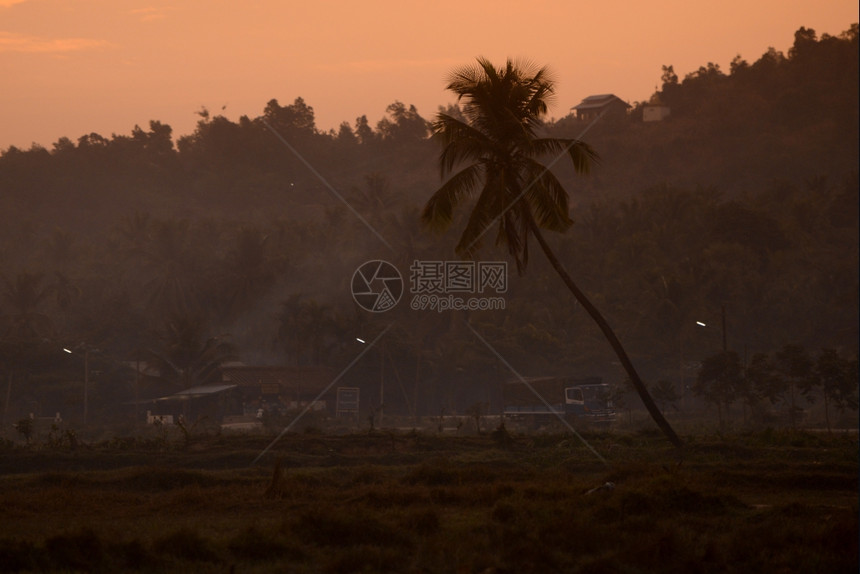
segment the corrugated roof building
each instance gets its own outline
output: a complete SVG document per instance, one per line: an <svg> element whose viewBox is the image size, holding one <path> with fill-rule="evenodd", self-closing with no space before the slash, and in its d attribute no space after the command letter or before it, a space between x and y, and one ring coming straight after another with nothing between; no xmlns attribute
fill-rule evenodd
<svg viewBox="0 0 860 574"><path fill-rule="evenodd" d="M333 388L324 393L325 389L335 380L335 373L326 367L310 366L221 366L221 383L238 385L245 400L258 400L278 401L286 406L296 407L317 399L323 393L321 400L329 403L337 390Z"/></svg>
<svg viewBox="0 0 860 574"><path fill-rule="evenodd" d="M590 120L601 114L610 115L624 115L631 106L613 94L600 94L586 97L580 104L571 108L571 113L581 120Z"/></svg>

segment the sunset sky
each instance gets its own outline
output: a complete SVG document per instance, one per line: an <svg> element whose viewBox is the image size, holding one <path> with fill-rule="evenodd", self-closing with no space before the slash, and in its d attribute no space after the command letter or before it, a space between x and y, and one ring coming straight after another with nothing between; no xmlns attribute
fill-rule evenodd
<svg viewBox="0 0 860 574"><path fill-rule="evenodd" d="M525 58L553 69L557 80L557 98L551 116L560 117L589 94L613 93L630 102L646 100L658 87L662 65L672 65L680 77L712 61L726 70L736 54L754 62L771 46L786 53L799 26L811 27L819 34L838 35L859 19L857 0L732 0L700 2L695 0L597 1L553 0L489 0L416 2L384 0L340 0L232 2L221 0L0 0L0 152L12 145L27 149L34 142L49 148L62 136L76 140L85 133L129 134L136 123L146 128L152 118L173 126L175 138L192 132L202 106L236 121L241 115L258 116L271 98L286 106L299 96L314 108L318 128L328 130L365 114L374 126L395 99L414 106L429 120L440 105L453 101L444 89L447 72L482 55L501 63L506 57Z"/></svg>

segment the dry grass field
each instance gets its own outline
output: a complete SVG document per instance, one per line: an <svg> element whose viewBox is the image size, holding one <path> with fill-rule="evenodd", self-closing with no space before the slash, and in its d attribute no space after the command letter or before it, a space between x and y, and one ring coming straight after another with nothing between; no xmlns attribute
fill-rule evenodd
<svg viewBox="0 0 860 574"><path fill-rule="evenodd" d="M678 453L654 432L585 434L604 464L574 436L562 434L445 436L433 433L374 431L337 436L318 433L286 434L256 465L251 464L273 436L199 436L187 441L152 437L116 438L94 443L5 444L0 452L0 572L256 572L529 573L753 572L854 573L858 572L858 445L856 436L773 431L725 436L687 436L684 452Z"/></svg>

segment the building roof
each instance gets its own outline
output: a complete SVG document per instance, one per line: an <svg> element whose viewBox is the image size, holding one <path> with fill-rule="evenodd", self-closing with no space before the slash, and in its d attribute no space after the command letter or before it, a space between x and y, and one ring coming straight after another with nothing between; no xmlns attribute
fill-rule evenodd
<svg viewBox="0 0 860 574"><path fill-rule="evenodd" d="M599 94L589 96L583 99L581 103L571 108L573 110L579 111L594 110L600 109L616 101L621 103L628 108L631 106L613 94Z"/></svg>
<svg viewBox="0 0 860 574"><path fill-rule="evenodd" d="M154 402L175 401L180 401L211 396L224 392L237 387L235 384L221 384L219 385L202 385L191 387L182 391L163 397L151 400Z"/></svg>
<svg viewBox="0 0 860 574"><path fill-rule="evenodd" d="M233 384L244 387L276 384L280 385L283 389L301 393L311 393L320 391L330 384L335 378L334 372L327 368L314 366L221 366L221 381L225 384Z"/></svg>

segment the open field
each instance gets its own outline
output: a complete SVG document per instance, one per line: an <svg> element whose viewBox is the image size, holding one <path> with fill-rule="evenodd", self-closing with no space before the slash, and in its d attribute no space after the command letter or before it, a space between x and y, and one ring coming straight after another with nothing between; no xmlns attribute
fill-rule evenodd
<svg viewBox="0 0 860 574"><path fill-rule="evenodd" d="M678 453L654 432L587 434L586 438L605 463L573 436L561 434L445 436L433 433L376 431L334 436L319 433L287 434L255 465L250 464L272 440L271 436L202 436L176 442L137 437L91 444L5 445L0 452L0 571L181 572L538 572L793 572L858 572L858 445L856 435L775 431L724 436L686 436L684 453Z"/></svg>

